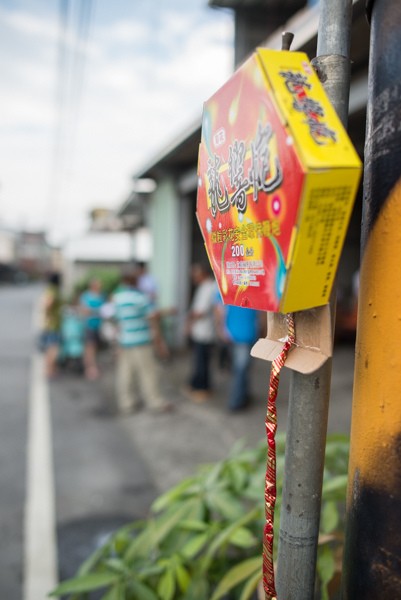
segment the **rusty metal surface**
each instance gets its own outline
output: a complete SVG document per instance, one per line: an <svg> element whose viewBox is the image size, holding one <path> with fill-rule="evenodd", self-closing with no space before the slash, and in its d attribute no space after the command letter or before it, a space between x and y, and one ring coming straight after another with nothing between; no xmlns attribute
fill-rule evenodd
<svg viewBox="0 0 401 600"><path fill-rule="evenodd" d="M361 248L363 252L367 238L384 202L399 177L401 160L401 72L400 68L401 54L401 4L393 0L375 0L372 16L369 78L367 124L365 150L364 197L369 200L364 204Z"/></svg>
<svg viewBox="0 0 401 600"><path fill-rule="evenodd" d="M239 8L265 8L273 10L279 8L283 8L294 12L306 5L306 0L209 0L208 5L214 7L220 7L236 9Z"/></svg>
<svg viewBox="0 0 401 600"><path fill-rule="evenodd" d="M364 188L362 231L362 256L360 274L358 324L356 352L346 524L342 585L342 600L396 599L401 597L401 407L398 391L401 387L401 347L397 340L401 334L400 302L401 298L401 237L399 233L401 224L401 5L397 0L377 0L367 3L371 13L371 35Z"/></svg>
<svg viewBox="0 0 401 600"><path fill-rule="evenodd" d="M374 0L366 0L366 13L367 19L370 25L371 20L371 16Z"/></svg>

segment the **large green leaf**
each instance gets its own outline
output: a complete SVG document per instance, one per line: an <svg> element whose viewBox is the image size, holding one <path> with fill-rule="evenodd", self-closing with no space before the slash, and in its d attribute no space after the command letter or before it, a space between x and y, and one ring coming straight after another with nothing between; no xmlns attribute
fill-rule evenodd
<svg viewBox="0 0 401 600"><path fill-rule="evenodd" d="M240 527L235 530L229 539L230 543L238 547L243 548L249 548L255 545L259 541L255 537L250 530L244 527Z"/></svg>
<svg viewBox="0 0 401 600"><path fill-rule="evenodd" d="M243 494L243 497L248 499L254 501L260 502L262 505L263 501L263 498L264 486L259 484L255 485L249 485Z"/></svg>
<svg viewBox="0 0 401 600"><path fill-rule="evenodd" d="M265 473L266 467L264 464L263 470L258 471L250 475L247 486L243 492L243 496L252 500L258 501L262 503L264 498L264 491Z"/></svg>
<svg viewBox="0 0 401 600"><path fill-rule="evenodd" d="M172 600L174 596L176 586L175 583L175 579L173 574L171 570L167 569L160 579L157 586L157 594L160 600Z"/></svg>
<svg viewBox="0 0 401 600"><path fill-rule="evenodd" d="M152 543L154 525L153 521L149 521L148 525L141 533L136 536L128 547L124 555L124 561L129 564L132 560L147 556L149 554Z"/></svg>
<svg viewBox="0 0 401 600"><path fill-rule="evenodd" d="M180 520L176 525L169 533L160 545L160 550L165 555L172 555L181 551L182 547L193 537L193 532L186 530L181 527L183 521ZM185 516L184 521L196 521L205 525L204 530L211 530L211 524L205 521L205 508L202 499L198 498L195 498L190 500L190 507Z"/></svg>
<svg viewBox="0 0 401 600"><path fill-rule="evenodd" d="M250 511L239 519L223 530L219 535L214 538L207 551L207 554L209 558L209 562L216 551L222 546L230 541L230 539L239 528L243 527L252 521L260 515L261 511L260 507L256 507Z"/></svg>
<svg viewBox="0 0 401 600"><path fill-rule="evenodd" d="M209 589L209 585L208 581L206 577L195 577L190 583L184 597L184 600L210 600Z"/></svg>
<svg viewBox="0 0 401 600"><path fill-rule="evenodd" d="M109 559L104 563L106 567L112 571L115 571L116 573L125 574L129 571L128 566L121 560L116 558L113 558Z"/></svg>
<svg viewBox="0 0 401 600"><path fill-rule="evenodd" d="M202 533L193 537L182 547L181 551L181 555L187 559L191 559L195 557L204 547L207 543L209 539L209 533Z"/></svg>
<svg viewBox="0 0 401 600"><path fill-rule="evenodd" d="M118 583L112 587L104 596L102 596L101 600L125 600L125 598L124 587Z"/></svg>
<svg viewBox="0 0 401 600"><path fill-rule="evenodd" d="M154 542L159 544L181 520L184 520L188 518L192 519L196 513L197 515L202 504L198 498L193 498L176 507L172 507L167 513L155 521L155 530L156 534Z"/></svg>
<svg viewBox="0 0 401 600"><path fill-rule="evenodd" d="M200 532L202 532L208 529L208 524L202 521L185 519L179 522L177 525L178 528L185 530Z"/></svg>
<svg viewBox="0 0 401 600"><path fill-rule="evenodd" d="M331 580L334 574L335 570L335 563L333 555L328 545L324 545L321 549L318 554L317 565L317 570L319 575L322 582L327 583Z"/></svg>
<svg viewBox="0 0 401 600"><path fill-rule="evenodd" d="M196 484L198 491L200 491L199 480L199 476L194 476L185 479L177 485L160 496L154 501L151 507L152 512L158 512L165 509L169 505L183 498L190 488ZM192 490L195 491L196 487Z"/></svg>
<svg viewBox="0 0 401 600"><path fill-rule="evenodd" d="M324 545L319 551L317 561L317 570L319 577L321 581L321 596L322 600L329 600L327 585L332 578L335 572L335 563L334 558L328 545Z"/></svg>
<svg viewBox="0 0 401 600"><path fill-rule="evenodd" d="M187 590L190 583L190 576L188 572L182 564L177 564L176 567L176 577L179 587L184 594Z"/></svg>
<svg viewBox="0 0 401 600"><path fill-rule="evenodd" d="M115 533L103 546L99 548L82 563L76 575L85 575L95 568L96 564L103 558L110 555L112 547L120 555L120 551L124 550L131 538L129 534L130 532L141 529L145 526L146 522L143 520L130 523L124 526Z"/></svg>
<svg viewBox="0 0 401 600"><path fill-rule="evenodd" d="M213 488L216 483L219 479L222 470L223 464L222 462L217 462L216 464L209 468L208 472L206 473L205 478L203 484L206 489L208 489Z"/></svg>
<svg viewBox="0 0 401 600"><path fill-rule="evenodd" d="M122 528L113 536L112 540L113 552L119 556L123 554L130 543L132 539L132 534L128 528Z"/></svg>
<svg viewBox="0 0 401 600"><path fill-rule="evenodd" d="M152 548L160 544L163 540L181 520L187 518L196 506L199 506L199 499L195 498L187 501L176 507L173 506L168 512L150 521L148 527L135 538L129 547L124 558L127 562L131 561L135 556L147 556Z"/></svg>
<svg viewBox="0 0 401 600"><path fill-rule="evenodd" d="M323 505L320 524L321 524L321 528L324 533L329 533L336 529L338 525L340 517L336 501L329 501Z"/></svg>
<svg viewBox="0 0 401 600"><path fill-rule="evenodd" d="M256 572L260 572L261 569L262 557L258 556L246 560L232 568L231 570L227 572L217 587L211 599L212 600L218 600L221 598L240 583L251 576Z"/></svg>
<svg viewBox="0 0 401 600"><path fill-rule="evenodd" d="M244 514L244 510L240 501L234 495L222 490L217 490L208 494L206 500L211 509L223 517L231 521L238 519Z"/></svg>
<svg viewBox="0 0 401 600"><path fill-rule="evenodd" d="M344 500L345 494L347 487L347 483L348 475L340 475L331 478L323 483L322 498L324 501L335 500Z"/></svg>
<svg viewBox="0 0 401 600"><path fill-rule="evenodd" d="M136 580L130 582L130 588L134 594L135 600L159 600L159 599L155 592L149 587L143 583Z"/></svg>
<svg viewBox="0 0 401 600"><path fill-rule="evenodd" d="M155 575L159 575L164 571L164 567L159 564L151 564L143 566L135 568L135 572L137 576L140 580L143 580L149 577L151 577Z"/></svg>
<svg viewBox="0 0 401 600"><path fill-rule="evenodd" d="M244 488L248 480L248 472L246 468L240 464L229 464L227 470L233 487L236 493L240 493Z"/></svg>
<svg viewBox="0 0 401 600"><path fill-rule="evenodd" d="M82 564L79 569L77 573L78 576L82 576L87 574L94 568L101 558L108 554L109 546L108 542L105 545L99 548L90 556Z"/></svg>
<svg viewBox="0 0 401 600"><path fill-rule="evenodd" d="M333 474L339 475L342 474L347 474L349 457L349 436L341 434L331 434L327 439L325 458L325 466L327 470Z"/></svg>
<svg viewBox="0 0 401 600"><path fill-rule="evenodd" d="M76 577L63 582L53 591L48 596L59 596L64 594L86 592L102 588L117 582L120 578L119 574L107 572L101 573L94 573Z"/></svg>
<svg viewBox="0 0 401 600"><path fill-rule="evenodd" d="M263 569L261 564L259 571L258 569L247 581L244 586L239 600L249 600L257 588L257 587L262 579L263 573Z"/></svg>

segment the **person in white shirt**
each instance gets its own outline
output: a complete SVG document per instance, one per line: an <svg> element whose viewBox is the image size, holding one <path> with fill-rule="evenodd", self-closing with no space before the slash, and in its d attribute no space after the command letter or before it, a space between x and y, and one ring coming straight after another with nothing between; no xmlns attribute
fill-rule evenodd
<svg viewBox="0 0 401 600"><path fill-rule="evenodd" d="M148 272L146 264L143 262L138 262L136 272L137 270L137 288L141 291L145 293L149 298L152 303L156 304L158 291L158 286L155 278Z"/></svg>
<svg viewBox="0 0 401 600"><path fill-rule="evenodd" d="M196 263L191 266L191 278L196 287L188 315L187 326L187 330L193 343L193 361L192 374L190 380L190 386L188 392L191 398L196 401L202 401L208 398L211 392L209 368L212 348L215 340L215 328L213 311L214 297L216 290L216 284L207 265Z"/></svg>

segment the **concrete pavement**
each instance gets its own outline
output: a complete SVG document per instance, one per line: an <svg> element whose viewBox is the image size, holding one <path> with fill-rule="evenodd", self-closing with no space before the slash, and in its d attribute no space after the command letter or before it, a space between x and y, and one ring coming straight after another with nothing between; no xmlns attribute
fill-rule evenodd
<svg viewBox="0 0 401 600"><path fill-rule="evenodd" d="M117 417L149 468L158 491L163 491L194 471L197 465L218 460L225 457L238 439L245 438L250 445L265 438L265 421L270 370L270 363L257 359L253 359L252 384L252 401L246 410L236 413L228 412L226 408L226 393L230 374L226 371L218 371L216 363L213 372L214 392L210 401L200 404L190 402L180 393L180 389L187 380L190 369L191 354L186 352L174 357L172 361L162 367L164 395L176 403L176 411L170 414L154 415L144 411L129 416ZM328 432L341 432L349 434L350 429L354 359L352 346L337 346L333 360L332 385ZM278 431L286 431L290 372L284 368L281 375L277 401ZM112 401L113 395L113 378L111 371L104 373L101 386L105 395Z"/></svg>

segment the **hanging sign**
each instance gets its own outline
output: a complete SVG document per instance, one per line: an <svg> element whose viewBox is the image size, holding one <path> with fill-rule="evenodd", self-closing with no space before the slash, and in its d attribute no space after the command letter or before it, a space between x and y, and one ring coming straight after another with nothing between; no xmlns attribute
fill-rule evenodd
<svg viewBox="0 0 401 600"><path fill-rule="evenodd" d="M270 50L260 48L243 65L224 86L205 103L198 166L197 216L209 257L224 303L270 311L291 312L327 304L336 271L360 178L362 164L305 54Z"/></svg>

